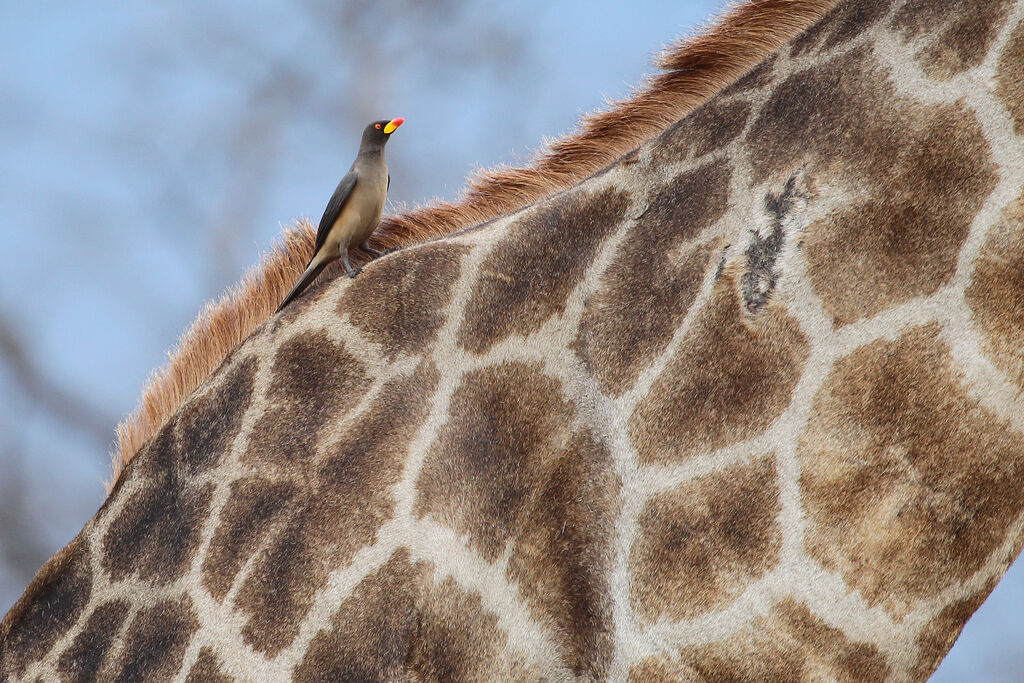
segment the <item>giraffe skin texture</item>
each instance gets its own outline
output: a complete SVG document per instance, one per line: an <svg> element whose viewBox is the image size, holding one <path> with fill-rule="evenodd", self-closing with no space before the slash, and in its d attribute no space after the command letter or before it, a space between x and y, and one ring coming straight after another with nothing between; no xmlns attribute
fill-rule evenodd
<svg viewBox="0 0 1024 683"><path fill-rule="evenodd" d="M0 671L10 680L340 680L919 681L927 678L1020 551L1024 532L1024 314L1016 304L1024 293L1024 1L849 0L665 131L587 179L506 216L382 257L355 280L337 277L248 336L132 460L104 505L76 539L49 562L0 625Z"/></svg>

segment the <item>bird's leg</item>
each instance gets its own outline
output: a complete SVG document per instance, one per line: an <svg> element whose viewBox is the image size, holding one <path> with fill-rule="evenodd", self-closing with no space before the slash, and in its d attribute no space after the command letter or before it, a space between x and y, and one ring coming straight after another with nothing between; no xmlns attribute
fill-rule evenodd
<svg viewBox="0 0 1024 683"><path fill-rule="evenodd" d="M381 257L399 250L399 247L395 246L389 247L381 251L371 247L365 243L361 245L363 249L369 252L377 257Z"/></svg>
<svg viewBox="0 0 1024 683"><path fill-rule="evenodd" d="M354 278L359 275L362 269L360 268L354 268L351 264L349 260L347 245L340 250L344 265L350 278Z"/></svg>

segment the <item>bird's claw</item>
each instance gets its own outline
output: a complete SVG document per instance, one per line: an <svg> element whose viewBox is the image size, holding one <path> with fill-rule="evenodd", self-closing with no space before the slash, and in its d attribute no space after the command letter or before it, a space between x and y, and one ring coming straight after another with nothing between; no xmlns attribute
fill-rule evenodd
<svg viewBox="0 0 1024 683"><path fill-rule="evenodd" d="M387 255L389 254L400 250L400 247L396 246L390 246L392 247L388 247L383 251L383 255Z"/></svg>
<svg viewBox="0 0 1024 683"><path fill-rule="evenodd" d="M360 267L355 267L348 271L348 275L350 278L354 278L362 272L362 268Z"/></svg>

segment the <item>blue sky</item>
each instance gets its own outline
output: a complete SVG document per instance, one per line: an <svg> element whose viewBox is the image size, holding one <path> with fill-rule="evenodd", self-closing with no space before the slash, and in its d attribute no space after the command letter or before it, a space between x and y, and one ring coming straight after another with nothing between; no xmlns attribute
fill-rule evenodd
<svg viewBox="0 0 1024 683"><path fill-rule="evenodd" d="M193 0L177 3L5 3L0 31L6 54L0 74L0 252L8 256L0 270L0 320L15 329L43 378L89 408L91 420L109 426L109 438L71 425L35 404L16 375L0 366L0 484L18 499L18 523L0 517L0 551L32 539L21 565L40 562L70 539L101 504L113 424L135 406L141 386L205 301L215 297L268 247L283 225L304 214L317 217L339 176L346 170L364 120L402 115L408 121L389 148L392 208L456 195L472 168L524 161L544 138L569 132L578 116L628 92L650 69L651 54L717 12L723 2L586 2L456 3L444 18L406 2L353 3L341 20L319 2L205 3ZM935 680L1011 680L1014 647L1024 639L1024 581L1014 573L974 619ZM0 613L15 600L29 577L0 561Z"/></svg>

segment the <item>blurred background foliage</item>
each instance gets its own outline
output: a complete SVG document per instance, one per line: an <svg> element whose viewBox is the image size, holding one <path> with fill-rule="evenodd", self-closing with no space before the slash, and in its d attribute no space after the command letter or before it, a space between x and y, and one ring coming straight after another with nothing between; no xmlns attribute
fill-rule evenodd
<svg viewBox="0 0 1024 683"><path fill-rule="evenodd" d="M203 304L236 281L288 222L303 215L316 219L354 154L361 129L370 120L398 115L408 120L388 149L392 180L388 210L457 195L466 174L476 167L525 162L546 137L569 132L580 114L630 93L661 46L694 29L722 8L725 0L635 0L631 3L434 1L391 0L135 3L62 1L0 4L0 38L6 48L0 75L0 409L0 614L6 612L44 561L74 536L102 502L115 423L135 406L142 384ZM935 680L1019 680L1024 581L1013 576L1003 583L968 628Z"/></svg>

